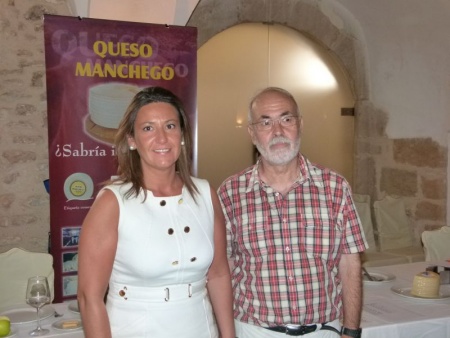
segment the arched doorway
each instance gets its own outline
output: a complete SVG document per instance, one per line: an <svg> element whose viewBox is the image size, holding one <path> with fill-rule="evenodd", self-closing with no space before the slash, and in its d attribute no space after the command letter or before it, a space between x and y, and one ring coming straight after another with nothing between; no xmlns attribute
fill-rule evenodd
<svg viewBox="0 0 450 338"><path fill-rule="evenodd" d="M354 98L346 75L336 61L324 48L295 30L281 25L265 25L258 23L236 25L218 34L201 47L198 52L198 175L207 179L216 187L228 176L237 172L252 164L253 160L253 148L247 132L247 107L249 99L256 91L267 86L279 86L291 91L298 101L304 118L304 128L301 151L313 161L332 168L341 173L351 182L353 171L354 120L352 116L341 116L341 108L354 106Z"/></svg>

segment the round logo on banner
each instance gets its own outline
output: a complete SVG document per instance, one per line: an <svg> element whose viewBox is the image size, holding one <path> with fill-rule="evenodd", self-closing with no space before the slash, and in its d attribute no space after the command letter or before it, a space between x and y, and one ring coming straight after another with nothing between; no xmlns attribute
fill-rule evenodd
<svg viewBox="0 0 450 338"><path fill-rule="evenodd" d="M65 181L64 188L64 192L67 200L86 200L92 198L93 190L94 192L94 187L93 182L90 176L84 173L74 173L68 177Z"/></svg>

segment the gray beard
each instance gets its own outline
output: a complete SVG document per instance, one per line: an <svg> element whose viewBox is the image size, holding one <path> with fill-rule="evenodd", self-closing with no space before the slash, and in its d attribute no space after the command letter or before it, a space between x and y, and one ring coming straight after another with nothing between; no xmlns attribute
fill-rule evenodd
<svg viewBox="0 0 450 338"><path fill-rule="evenodd" d="M281 137L276 137L269 142L267 149L262 146L258 143L254 143L263 158L271 165L285 165L291 162L298 155L300 148L300 137L293 143L288 139L280 136ZM289 144L289 149L283 150L270 151L270 146L280 142L284 143Z"/></svg>

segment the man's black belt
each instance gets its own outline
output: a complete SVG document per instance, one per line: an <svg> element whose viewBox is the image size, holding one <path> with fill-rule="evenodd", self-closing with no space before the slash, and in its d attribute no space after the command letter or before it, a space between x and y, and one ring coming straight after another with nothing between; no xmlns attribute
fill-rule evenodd
<svg viewBox="0 0 450 338"><path fill-rule="evenodd" d="M266 329L277 332L284 333L291 336L300 336L304 335L321 330L328 330L336 332L340 335L341 333L340 331L326 323L315 325L317 324L309 325L294 325L290 324L288 325L278 326L266 327Z"/></svg>

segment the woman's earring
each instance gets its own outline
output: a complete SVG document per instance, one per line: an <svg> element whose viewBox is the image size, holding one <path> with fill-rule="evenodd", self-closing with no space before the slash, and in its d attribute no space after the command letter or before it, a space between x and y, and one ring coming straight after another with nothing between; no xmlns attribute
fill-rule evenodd
<svg viewBox="0 0 450 338"><path fill-rule="evenodd" d="M135 147L131 146L129 146L129 150L133 151L134 149L135 151Z"/></svg>
<svg viewBox="0 0 450 338"><path fill-rule="evenodd" d="M186 145L185 144L184 140L182 140L181 143L182 146Z"/></svg>

